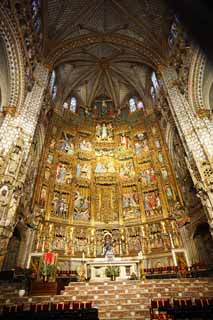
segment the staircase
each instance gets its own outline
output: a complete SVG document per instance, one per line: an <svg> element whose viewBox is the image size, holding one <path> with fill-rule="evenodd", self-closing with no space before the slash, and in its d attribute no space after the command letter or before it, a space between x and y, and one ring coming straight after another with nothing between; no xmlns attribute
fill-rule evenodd
<svg viewBox="0 0 213 320"><path fill-rule="evenodd" d="M180 298L190 298L213 297L213 279L161 279L163 280L123 281L117 281L81 283L70 283L70 285L66 287L63 294L65 299L71 299L77 301L93 301L96 308L98 308L100 320L150 320L150 313L149 308L151 299Z"/></svg>
<svg viewBox="0 0 213 320"><path fill-rule="evenodd" d="M20 286L19 284L6 282L7 283L1 283L0 281L0 303L4 302L11 299L11 298L18 297L18 290Z"/></svg>
<svg viewBox="0 0 213 320"><path fill-rule="evenodd" d="M186 279L171 279L135 280L118 281L96 282L72 282L67 286L61 295L33 296L18 297L17 292L17 287L12 284L0 284L0 310L3 305L24 304L25 310L29 310L31 304L43 304L52 302L56 304L69 302L73 301L86 302L92 301L94 307L98 308L99 320L150 320L150 315L149 310L151 303L151 299L183 299L208 298L213 297L213 278L192 278Z"/></svg>

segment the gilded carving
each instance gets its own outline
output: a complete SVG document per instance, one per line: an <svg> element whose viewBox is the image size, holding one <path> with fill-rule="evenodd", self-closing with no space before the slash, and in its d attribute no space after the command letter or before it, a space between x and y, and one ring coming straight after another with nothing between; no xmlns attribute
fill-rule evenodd
<svg viewBox="0 0 213 320"><path fill-rule="evenodd" d="M72 131L68 130L66 125L57 128L57 121L54 122L54 134L48 138L45 149L42 168L37 190L37 203L46 220L41 220L41 226L36 227L38 236L35 241L35 247L37 251L51 250L74 257L104 257L107 252L116 256L135 256L142 250L143 254L149 255L158 252L168 252L173 246L178 248L181 244L178 231L174 226L180 222L175 215L179 212L175 204L178 198L176 186L172 177L166 148L155 120L155 124L141 122L136 125L133 130L126 124L120 127L118 123L105 122L94 120L88 128L83 122L81 127L72 125ZM6 185L2 190L1 206L6 205L3 198L7 191Z"/></svg>

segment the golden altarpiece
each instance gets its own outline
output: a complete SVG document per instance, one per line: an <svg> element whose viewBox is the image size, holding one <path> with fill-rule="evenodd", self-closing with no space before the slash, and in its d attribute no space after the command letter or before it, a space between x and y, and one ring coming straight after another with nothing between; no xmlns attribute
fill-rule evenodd
<svg viewBox="0 0 213 320"><path fill-rule="evenodd" d="M34 206L43 213L44 219L37 228L32 257L49 251L57 253L58 268L68 270L75 268L82 259L88 262L103 261L109 247L115 258L119 257L119 261L132 261L142 254L144 261L144 266L148 268L162 266L174 265L174 255L172 251L179 251L183 249L177 220L174 213L177 206L181 206L182 201L170 162L167 150L158 122L154 113L147 115L139 111L135 121L108 120L104 119L77 122L72 120L78 116L66 110L67 117L62 117L55 113L48 131L49 132L44 149L34 195Z"/></svg>

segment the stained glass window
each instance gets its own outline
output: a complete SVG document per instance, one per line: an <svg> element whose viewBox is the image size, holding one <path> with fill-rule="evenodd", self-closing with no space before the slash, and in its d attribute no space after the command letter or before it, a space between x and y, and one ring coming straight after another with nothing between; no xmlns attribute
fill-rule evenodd
<svg viewBox="0 0 213 320"><path fill-rule="evenodd" d="M50 93L53 94L53 91L56 79L56 74L55 70L53 70L50 78L49 87Z"/></svg>
<svg viewBox="0 0 213 320"><path fill-rule="evenodd" d="M153 101L156 101L156 94L155 90L153 86L152 85L150 91Z"/></svg>
<svg viewBox="0 0 213 320"><path fill-rule="evenodd" d="M75 112L76 112L77 105L77 101L76 97L72 96L70 100L70 111Z"/></svg>
<svg viewBox="0 0 213 320"><path fill-rule="evenodd" d="M144 110L144 106L143 102L136 97L131 97L129 100L129 111L131 112L135 112L137 110Z"/></svg>
<svg viewBox="0 0 213 320"><path fill-rule="evenodd" d="M41 17L39 13L40 11L40 7L41 5L39 0L33 0L32 2L31 9L32 7L32 12L33 24L36 32L39 33L41 30Z"/></svg>
<svg viewBox="0 0 213 320"><path fill-rule="evenodd" d="M144 105L142 101L140 99L137 104L137 109L142 110L144 109Z"/></svg>
<svg viewBox="0 0 213 320"><path fill-rule="evenodd" d="M159 88L159 85L155 72L152 72L152 76L151 77L152 83L154 87L154 88L157 92Z"/></svg>
<svg viewBox="0 0 213 320"><path fill-rule="evenodd" d="M57 93L57 87L56 84L53 88L52 95L52 99L55 100Z"/></svg>
<svg viewBox="0 0 213 320"><path fill-rule="evenodd" d="M137 108L136 99L133 97L132 96L129 100L129 108L130 112L133 112L137 110Z"/></svg>

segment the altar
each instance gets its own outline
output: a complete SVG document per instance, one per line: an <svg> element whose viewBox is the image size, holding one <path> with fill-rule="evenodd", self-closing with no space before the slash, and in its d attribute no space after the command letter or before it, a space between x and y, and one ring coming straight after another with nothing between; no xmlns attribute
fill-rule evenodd
<svg viewBox="0 0 213 320"><path fill-rule="evenodd" d="M122 280L126 279L130 279L131 275L136 275L139 279L139 272L140 268L139 266L140 260L136 258L124 257L113 257L113 259L109 259L106 257L102 257L104 258L97 258L93 260L88 260L86 261L87 271L87 275L90 279L92 281L105 281L110 279L106 275L106 269L109 267L118 267L119 269L119 274L120 275L115 278Z"/></svg>

